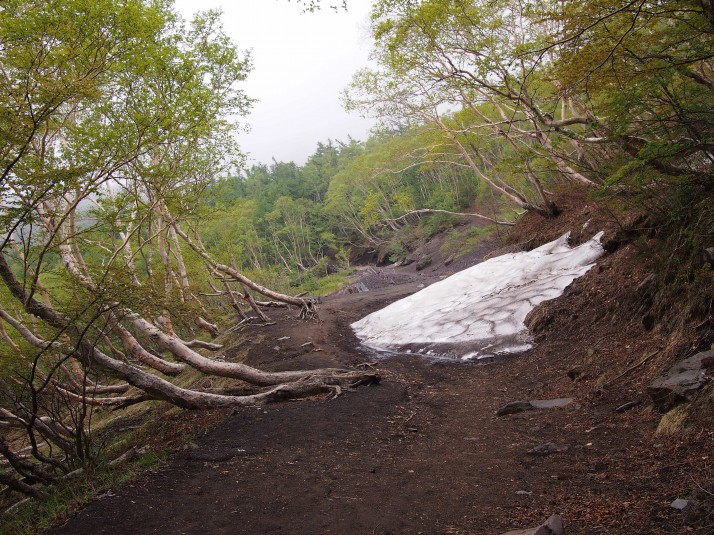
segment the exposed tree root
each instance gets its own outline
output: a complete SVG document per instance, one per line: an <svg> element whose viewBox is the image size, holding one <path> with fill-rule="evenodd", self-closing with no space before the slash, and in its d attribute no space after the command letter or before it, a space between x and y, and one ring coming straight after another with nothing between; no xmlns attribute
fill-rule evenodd
<svg viewBox="0 0 714 535"><path fill-rule="evenodd" d="M311 301L306 301L302 307L298 318L302 320L319 320L319 315L315 303Z"/></svg>

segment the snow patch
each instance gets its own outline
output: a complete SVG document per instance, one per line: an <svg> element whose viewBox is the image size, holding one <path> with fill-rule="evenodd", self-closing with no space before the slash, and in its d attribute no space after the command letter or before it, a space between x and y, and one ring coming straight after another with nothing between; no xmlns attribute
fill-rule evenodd
<svg viewBox="0 0 714 535"><path fill-rule="evenodd" d="M453 275L365 317L351 325L363 345L381 352L396 352L417 353L469 360L485 358L500 354L522 352L533 346L524 323L526 315L539 303L560 296L570 283L587 272L604 252L599 240L604 233L600 232L589 241L577 247L568 246L569 233L532 251L508 254L490 259Z"/></svg>

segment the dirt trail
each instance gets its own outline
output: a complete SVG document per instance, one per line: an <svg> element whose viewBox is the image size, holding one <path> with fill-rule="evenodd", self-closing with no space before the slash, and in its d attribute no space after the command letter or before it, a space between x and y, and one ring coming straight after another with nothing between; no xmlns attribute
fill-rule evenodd
<svg viewBox="0 0 714 535"><path fill-rule="evenodd" d="M262 332L263 341L250 351L249 362L277 369L330 365L353 366L370 362L384 375L380 385L358 389L333 400L307 400L236 411L192 447L174 456L167 465L95 501L52 534L184 533L191 534L492 534L537 524L553 513L563 514L568 533L669 534L684 532L680 516L668 506L671 489L659 470L677 450L677 444L656 444L652 434L658 417L643 406L622 414L613 413L612 406L580 397L570 408L495 417L496 408L512 400L575 395L559 357L540 350L484 366L427 360L411 355L378 360L360 350L348 324L425 284L415 278L414 282L328 299L321 308L321 322L303 323L284 314ZM541 457L527 454L528 449L550 441L568 451ZM299 347L310 340L315 345Z"/></svg>
<svg viewBox="0 0 714 535"><path fill-rule="evenodd" d="M534 318L537 347L526 353L481 366L404 355L381 359L362 350L348 325L361 317L477 261L497 245L487 241L447 268L438 254L438 243L430 245L435 264L418 273L414 267L361 269L361 280L371 291L333 296L320 305L320 322L298 321L294 312L272 312L276 325L256 329L246 363L270 370L326 366L373 366L384 377L380 385L360 388L332 400L312 399L234 411L194 444L172 457L165 466L99 498L51 534L293 534L429 534L496 535L509 530L538 525L552 514L562 514L568 534L668 535L691 532L669 502L698 481L714 479L711 457L714 430L705 428L676 438L654 434L661 416L653 410L643 390L667 363L651 358L633 374L626 371L648 354L679 356L686 348L664 351L674 343L666 328L645 328L640 320L641 284L648 270L631 246L623 246L599 260L598 266L573 283L561 298L540 305ZM593 217L592 228L608 228L608 218L576 198L564 221L525 220L518 227L533 246L555 238L567 228L580 229ZM496 417L496 409L511 401L573 397L576 402L565 408ZM545 443L554 443L559 452L542 456L527 453ZM629 411L616 412L616 408L629 401L641 402Z"/></svg>

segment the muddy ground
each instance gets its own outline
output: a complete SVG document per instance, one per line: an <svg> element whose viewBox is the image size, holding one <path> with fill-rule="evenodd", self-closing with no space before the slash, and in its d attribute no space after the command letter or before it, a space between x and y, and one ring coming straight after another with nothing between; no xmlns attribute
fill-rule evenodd
<svg viewBox="0 0 714 535"><path fill-rule="evenodd" d="M420 272L407 268L363 268L360 273L370 291L327 298L320 308L320 322L294 320L295 312L272 312L277 324L256 329L247 363L270 369L293 369L318 366L370 367L382 374L380 385L362 387L334 399L314 399L236 410L209 432L172 457L166 464L122 488L112 489L51 534L185 533L190 534L491 534L537 525L553 514L561 514L568 534L651 534L706 533L688 528L670 503L697 483L713 477L712 429L700 429L675 437L654 433L662 415L653 410L643 389L661 365L656 355L632 372L626 370L654 351L667 354L667 334L656 327L645 332L637 313L636 289L646 273L633 248L622 247L604 257L590 273L572 285L563 297L538 311L537 349L484 366L403 355L381 357L362 350L352 333L350 323L462 266L435 266ZM496 410L510 401L570 397L576 402L566 408L497 417ZM529 450L551 441L562 451L544 456L528 454ZM496 243L490 243L461 262L476 262ZM630 401L642 402L630 410L616 413L617 408Z"/></svg>

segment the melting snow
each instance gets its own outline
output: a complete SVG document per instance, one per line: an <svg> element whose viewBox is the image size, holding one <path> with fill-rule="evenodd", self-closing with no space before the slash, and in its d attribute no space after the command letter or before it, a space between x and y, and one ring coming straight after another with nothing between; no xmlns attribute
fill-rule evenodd
<svg viewBox="0 0 714 535"><path fill-rule="evenodd" d="M363 345L379 351L418 353L468 359L489 357L496 354L520 352L533 347L524 322L526 315L539 303L559 296L572 281L586 273L604 252L600 244L601 232L582 245L572 248L568 244L569 233L552 242L531 251L504 255L490 259L453 275L365 317L351 325Z"/></svg>

